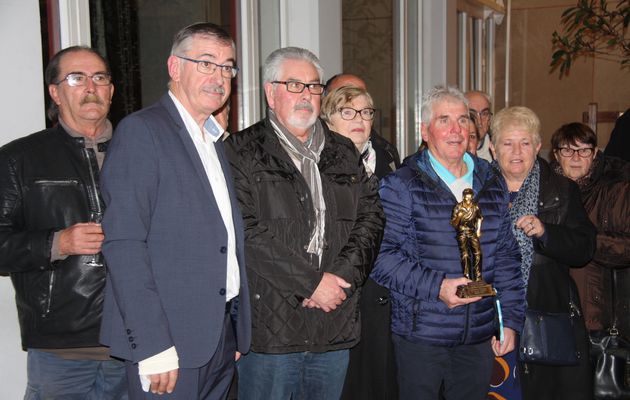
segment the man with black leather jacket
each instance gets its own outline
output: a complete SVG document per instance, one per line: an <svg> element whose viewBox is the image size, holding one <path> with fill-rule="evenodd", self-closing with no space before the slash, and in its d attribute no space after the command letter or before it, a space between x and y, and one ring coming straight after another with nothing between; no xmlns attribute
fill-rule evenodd
<svg viewBox="0 0 630 400"><path fill-rule="evenodd" d="M107 117L114 90L108 65L102 56L90 48L76 46L62 50L52 58L45 72L46 82L51 98L48 117L59 122L53 127L16 140L0 148L0 273L9 274L15 289L23 349L28 351L28 381L25 398L68 399L127 399L127 388L123 362L109 358L109 350L98 343L106 272L103 259L99 254L104 236L99 221L104 208L99 191L99 172L113 128Z"/></svg>

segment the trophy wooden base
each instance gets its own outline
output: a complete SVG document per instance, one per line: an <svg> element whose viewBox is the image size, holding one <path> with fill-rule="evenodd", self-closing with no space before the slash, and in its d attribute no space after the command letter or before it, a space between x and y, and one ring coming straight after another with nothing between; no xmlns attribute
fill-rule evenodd
<svg viewBox="0 0 630 400"><path fill-rule="evenodd" d="M474 281L465 285L461 285L457 287L456 295L461 298L484 297L491 296L495 296L496 293L491 284L489 284L483 281Z"/></svg>

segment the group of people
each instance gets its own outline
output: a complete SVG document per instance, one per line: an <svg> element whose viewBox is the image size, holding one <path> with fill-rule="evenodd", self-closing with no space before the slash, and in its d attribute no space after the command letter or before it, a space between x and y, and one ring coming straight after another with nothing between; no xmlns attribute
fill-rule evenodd
<svg viewBox="0 0 630 400"><path fill-rule="evenodd" d="M438 85L423 96L421 133L424 147L401 163L397 150L373 130L374 101L360 77L341 73L323 84L324 72L317 57L304 48L288 47L273 51L262 66L262 83L268 107L266 118L242 131L227 135L225 116L232 80L238 73L234 40L221 28L208 22L187 26L175 35L168 61L168 92L155 104L125 117L114 130L107 117L114 89L107 61L93 49L78 46L65 49L53 56L44 74L51 98L48 116L57 123L51 128L11 142L0 149L0 272L9 274L14 284L24 350L28 350L28 382L25 399L226 399L238 370L238 399L486 399L495 356L511 357L523 399L590 399L592 395L587 329L600 329L611 321L601 297L591 298L592 286L606 292L605 269L630 266L630 203L627 199L630 166L597 151L597 137L584 124L566 124L553 135L553 164L538 156L541 146L540 121L528 107L510 107L492 115L489 96ZM580 311L573 329L581 358L577 366L548 366L518 363L516 355L526 307L552 312ZM495 297L460 297L458 288L472 281L462 273L463 254L450 216L461 201L476 207L478 239L475 272L495 289Z"/></svg>

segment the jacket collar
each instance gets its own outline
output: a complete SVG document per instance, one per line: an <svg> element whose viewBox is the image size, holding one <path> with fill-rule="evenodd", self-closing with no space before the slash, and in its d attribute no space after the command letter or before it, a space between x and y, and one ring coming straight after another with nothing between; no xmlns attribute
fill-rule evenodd
<svg viewBox="0 0 630 400"><path fill-rule="evenodd" d="M417 172L420 178L427 184L434 188L439 188L455 198L448 187L438 176L433 169L430 162L428 152L425 148L404 159L403 164ZM499 172L486 161L471 154L474 163L473 184L473 189L477 195L480 192L487 186L499 178Z"/></svg>

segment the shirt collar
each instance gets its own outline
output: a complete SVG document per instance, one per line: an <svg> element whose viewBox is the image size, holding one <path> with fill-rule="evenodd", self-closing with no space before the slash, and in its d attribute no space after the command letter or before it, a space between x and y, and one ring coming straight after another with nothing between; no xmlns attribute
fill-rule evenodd
<svg viewBox="0 0 630 400"><path fill-rule="evenodd" d="M188 111L172 92L170 90L168 93L175 105L188 131L192 135L199 135L205 142L205 134L207 134L212 142L216 142L221 139L224 132L225 131L212 115L204 122L204 132L202 132L194 119Z"/></svg>
<svg viewBox="0 0 630 400"><path fill-rule="evenodd" d="M463 176L459 178L456 177L433 156L430 150L427 149L429 157L430 162L432 167L436 173L447 185L451 185L454 181L458 179L466 181L472 188L472 179L474 168L474 162L472 158L468 153L464 153L463 159L466 164L467 168L467 172Z"/></svg>
<svg viewBox="0 0 630 400"><path fill-rule="evenodd" d="M109 120L105 120L105 126L103 130L99 135L99 136L93 139L89 138L77 131L71 128L63 121L61 117L58 117L58 122L68 135L75 138L84 138L86 143L103 143L109 141L112 137L113 128L111 123ZM86 147L91 147L90 145Z"/></svg>

